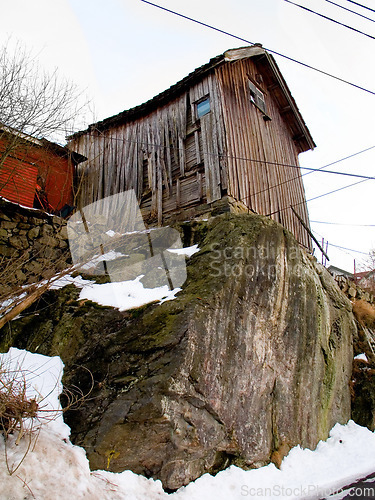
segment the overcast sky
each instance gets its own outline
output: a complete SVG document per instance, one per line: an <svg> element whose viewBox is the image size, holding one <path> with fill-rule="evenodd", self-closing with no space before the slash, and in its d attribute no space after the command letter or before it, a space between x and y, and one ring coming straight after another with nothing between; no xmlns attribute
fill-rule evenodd
<svg viewBox="0 0 375 500"><path fill-rule="evenodd" d="M48 69L58 68L61 74L76 82L91 97L93 111L87 119L91 122L105 118L141 103L167 88L210 59L230 48L246 44L136 0L14 0L7 2L3 1L1 42L8 37L25 43L38 57L42 65ZM375 92L375 40L316 16L282 0L154 0L158 4L209 24L313 66ZM317 146L316 150L300 155L301 166L318 168L375 145L375 95L362 91L279 57L275 57ZM332 264L352 271L354 257L358 265L366 255L339 249L335 245L368 253L375 245L375 205L375 180L369 180L358 185L307 203L311 221L331 222L336 224L310 223L318 239L329 240L328 251ZM375 37L375 23L345 11L325 0L296 0L296 2ZM306 195L309 199L359 181L360 179L321 173L304 176ZM328 169L375 177L375 148L350 159L333 165ZM334 0L339 4L375 20L375 13L354 5L346 0ZM375 9L373 0L359 0L364 5Z"/></svg>

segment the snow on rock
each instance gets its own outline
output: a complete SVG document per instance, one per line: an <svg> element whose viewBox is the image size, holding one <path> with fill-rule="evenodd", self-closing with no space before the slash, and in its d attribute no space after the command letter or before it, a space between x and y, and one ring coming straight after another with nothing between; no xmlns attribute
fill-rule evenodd
<svg viewBox="0 0 375 500"><path fill-rule="evenodd" d="M179 255L185 255L186 257L190 257L194 254L198 252L199 252L200 249L199 249L197 244L190 247L181 248L171 249L173 248L166 250L169 252Z"/></svg>
<svg viewBox="0 0 375 500"><path fill-rule="evenodd" d="M138 276L136 279L129 281L115 282L100 284L84 279L80 276L74 278L69 274L55 281L51 286L51 289L57 289L72 283L77 287L82 289L79 298L80 300L85 299L96 302L101 305L115 307L122 311L139 307L151 302L158 301L162 303L168 300L173 300L181 288L177 288L170 290L166 285L154 288L145 288L141 282L143 275ZM110 251L103 255L94 257L89 263L80 268L84 270L89 268L104 260L109 261L125 256L118 252ZM198 245L184 248L168 249L167 251L174 254L190 257L195 253L199 251Z"/></svg>
<svg viewBox="0 0 375 500"><path fill-rule="evenodd" d="M141 275L132 281L116 282L101 284L97 284L93 283L89 286L84 286L80 293L79 300L87 299L98 303L102 305L115 307L122 311L138 307L154 301L167 300L171 300L180 289L170 290L166 285L154 288L145 288L140 281L143 276Z"/></svg>
<svg viewBox="0 0 375 500"><path fill-rule="evenodd" d="M353 358L356 360L363 360L367 362L368 362L368 361L367 357L365 353L362 353L357 355Z"/></svg>

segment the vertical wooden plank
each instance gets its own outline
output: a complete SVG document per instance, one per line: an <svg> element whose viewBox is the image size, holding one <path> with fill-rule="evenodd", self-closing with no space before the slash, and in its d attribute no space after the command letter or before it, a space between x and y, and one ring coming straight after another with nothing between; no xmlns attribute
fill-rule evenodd
<svg viewBox="0 0 375 500"><path fill-rule="evenodd" d="M198 196L201 201L203 197L203 189L202 178L202 174L199 172L197 172L196 175L198 190Z"/></svg>
<svg viewBox="0 0 375 500"><path fill-rule="evenodd" d="M199 138L199 134L198 130L195 130L194 135L195 144L195 148L196 160L197 164L200 164L202 160L201 158L200 149Z"/></svg>
<svg viewBox="0 0 375 500"><path fill-rule="evenodd" d="M157 174L158 178L157 199L157 210L158 222L158 226L162 226L163 216L163 185L162 174L161 170L160 163L158 163Z"/></svg>
<svg viewBox="0 0 375 500"><path fill-rule="evenodd" d="M183 176L185 175L185 160L186 162L185 155L185 142L183 138L179 136L178 141L179 157L180 175Z"/></svg>
<svg viewBox="0 0 375 500"><path fill-rule="evenodd" d="M181 179L177 178L176 183L176 202L177 208L181 206L181 189L180 180Z"/></svg>

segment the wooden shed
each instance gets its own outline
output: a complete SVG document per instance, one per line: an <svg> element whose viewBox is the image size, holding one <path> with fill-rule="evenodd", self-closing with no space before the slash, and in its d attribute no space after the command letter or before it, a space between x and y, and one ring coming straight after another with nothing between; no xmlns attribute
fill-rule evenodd
<svg viewBox="0 0 375 500"><path fill-rule="evenodd" d="M0 196L14 202L30 208L40 208L50 212L57 213L66 205L73 205L73 187L76 165L85 158L73 152L69 149L44 139L37 139L28 135L3 126L0 131Z"/></svg>
<svg viewBox="0 0 375 500"><path fill-rule="evenodd" d="M182 80L146 103L94 124L70 137L69 147L89 159L78 167L81 178L80 204L84 206L97 200L128 189L135 189L146 223L160 225L176 220L228 210L241 211L248 210L270 216L290 230L304 247L311 249L310 237L300 220L309 228L309 222L303 185L298 162L298 154L316 146L273 57L258 44L247 47L229 50L191 73Z"/></svg>

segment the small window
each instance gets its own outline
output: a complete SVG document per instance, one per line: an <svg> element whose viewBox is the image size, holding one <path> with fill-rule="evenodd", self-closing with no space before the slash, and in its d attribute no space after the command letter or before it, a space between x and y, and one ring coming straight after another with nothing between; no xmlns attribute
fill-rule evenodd
<svg viewBox="0 0 375 500"><path fill-rule="evenodd" d="M265 99L264 93L256 86L250 81L249 80L250 100L253 104L254 104L266 115L267 113Z"/></svg>
<svg viewBox="0 0 375 500"><path fill-rule="evenodd" d="M197 113L197 117L200 118L205 115L209 113L211 110L210 105L210 101L209 97L207 97L201 101L197 103L196 107Z"/></svg>

